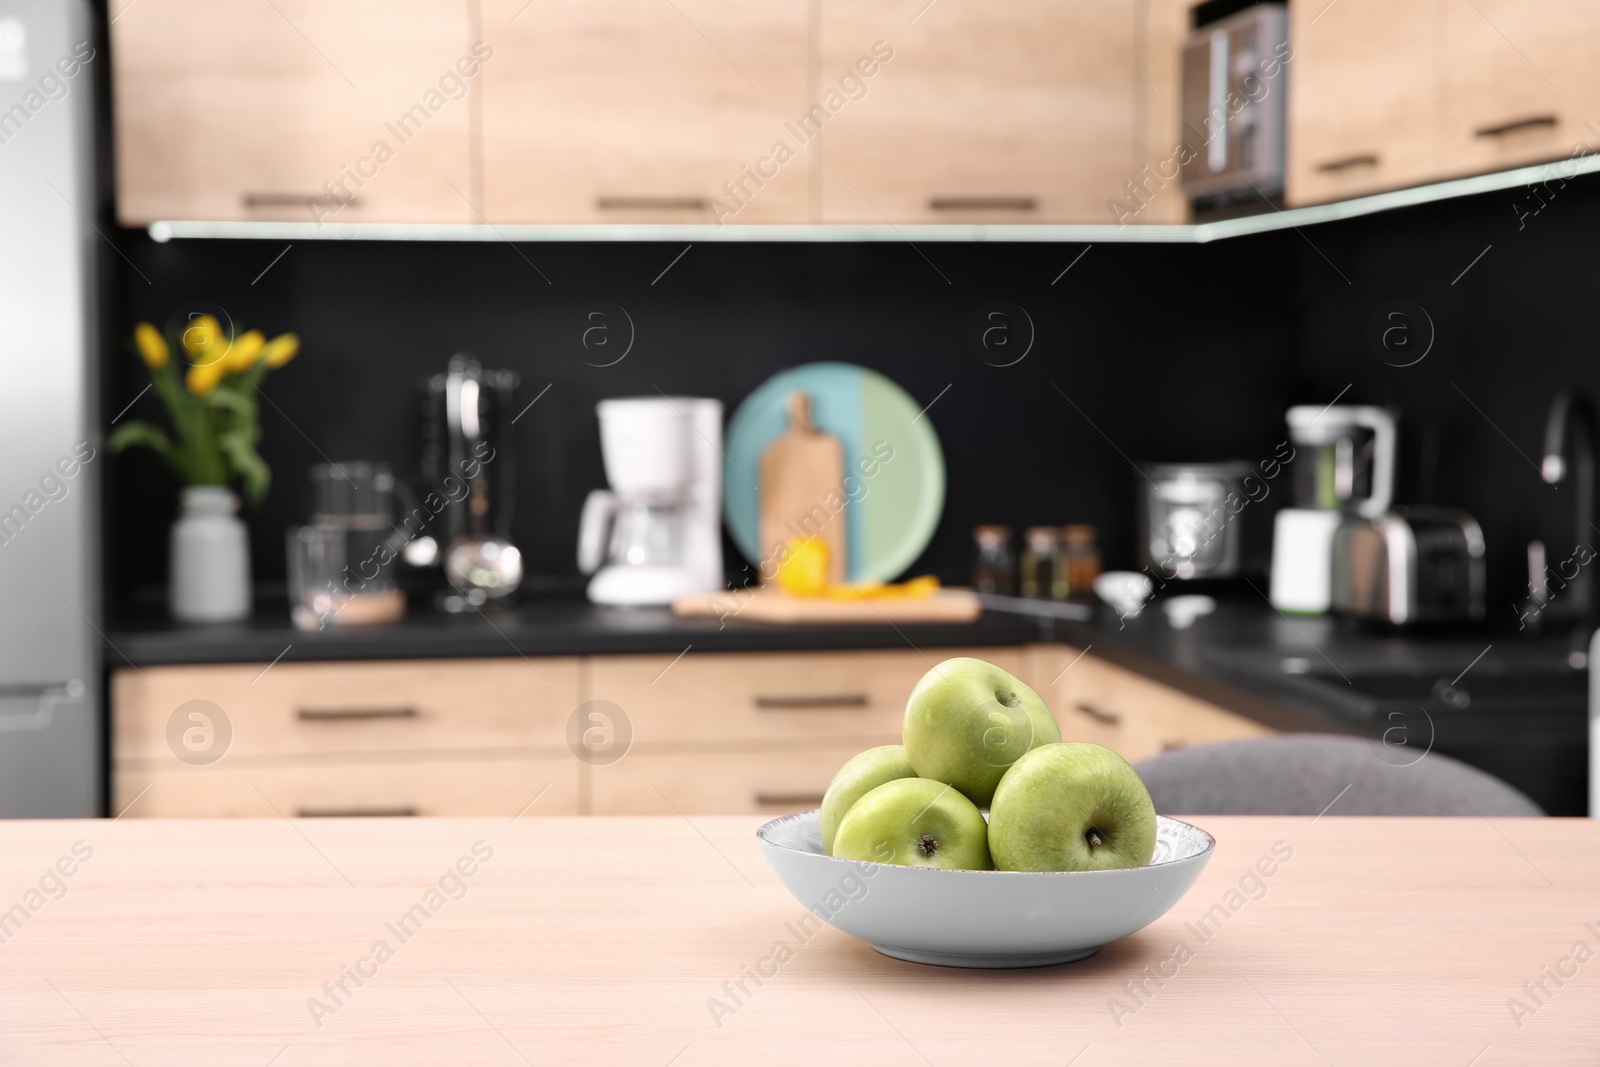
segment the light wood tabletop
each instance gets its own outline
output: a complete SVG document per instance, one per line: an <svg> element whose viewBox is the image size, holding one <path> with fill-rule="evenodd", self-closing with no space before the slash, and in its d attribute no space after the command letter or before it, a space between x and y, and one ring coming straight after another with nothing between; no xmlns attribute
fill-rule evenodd
<svg viewBox="0 0 1600 1067"><path fill-rule="evenodd" d="M1450 1067L1600 1063L1600 822L1581 820L1196 818L1220 844L1194 888L1165 918L1083 962L1028 971L956 971L896 961L831 928L800 942L789 928L803 913L758 854L755 818L538 818L510 820L36 821L0 824L0 1063L31 1065L574 1064L980 1064L1412 1064ZM757 986L746 972L782 939L793 954Z"/></svg>

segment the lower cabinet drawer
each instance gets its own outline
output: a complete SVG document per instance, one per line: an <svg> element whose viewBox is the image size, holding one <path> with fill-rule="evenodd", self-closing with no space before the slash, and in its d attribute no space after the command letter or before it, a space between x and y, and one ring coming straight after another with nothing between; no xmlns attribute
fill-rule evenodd
<svg viewBox="0 0 1600 1067"><path fill-rule="evenodd" d="M628 717L634 746L689 742L719 744L795 740L819 743L862 740L862 746L899 741L907 699L913 687L935 664L959 655L984 658L1016 674L1022 670L1022 649L1010 647L813 653L696 653L692 649L682 656L603 656L587 661L589 696L615 704Z"/></svg>
<svg viewBox="0 0 1600 1067"><path fill-rule="evenodd" d="M614 764L590 769L588 812L598 815L778 815L817 808L835 772L866 745L780 752L654 755L630 754Z"/></svg>
<svg viewBox="0 0 1600 1067"><path fill-rule="evenodd" d="M1054 712L1065 740L1090 742L1109 747L1133 763L1171 749L1272 734L1273 730L1257 722L1067 646L1050 645L1031 648L1028 652L1030 682Z"/></svg>
<svg viewBox="0 0 1600 1067"><path fill-rule="evenodd" d="M311 763L286 766L227 766L150 770L117 767L113 773L113 814L127 809L125 817L230 817L255 818L337 816L489 816L511 818L527 807L527 816L579 814L579 764L574 758L521 759L408 759Z"/></svg>
<svg viewBox="0 0 1600 1067"><path fill-rule="evenodd" d="M363 755L374 752L440 752L528 747L565 748L566 722L579 703L579 672L577 659L485 659L256 664L154 667L114 672L112 694L114 746L118 759L170 760L205 754L206 745L226 745L221 756Z"/></svg>

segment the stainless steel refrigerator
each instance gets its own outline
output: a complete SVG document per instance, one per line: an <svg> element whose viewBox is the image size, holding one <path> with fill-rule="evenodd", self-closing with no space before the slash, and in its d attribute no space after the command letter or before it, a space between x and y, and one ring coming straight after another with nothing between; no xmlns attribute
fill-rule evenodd
<svg viewBox="0 0 1600 1067"><path fill-rule="evenodd" d="M98 572L98 475L103 464L95 398L95 264L101 239L94 230L94 82L106 73L108 58L94 51L90 8L84 0L0 0L0 817L70 817L102 814L103 775Z"/></svg>

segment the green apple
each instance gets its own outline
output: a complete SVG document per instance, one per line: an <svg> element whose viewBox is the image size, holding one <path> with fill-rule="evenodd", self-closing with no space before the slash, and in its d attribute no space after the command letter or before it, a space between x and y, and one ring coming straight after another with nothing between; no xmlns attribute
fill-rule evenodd
<svg viewBox="0 0 1600 1067"><path fill-rule="evenodd" d="M1003 774L1019 757L1036 746L1062 740L1059 728L1046 704L1032 689L1000 667L977 658L949 658L926 673L910 694L904 718L903 741L908 757L919 776L954 785L976 805L987 807Z"/></svg>
<svg viewBox="0 0 1600 1067"><path fill-rule="evenodd" d="M902 778L877 786L860 798L845 814L834 839L834 856L843 859L935 868L985 870L992 869L984 817L974 804L950 785L922 778Z"/></svg>
<svg viewBox="0 0 1600 1067"><path fill-rule="evenodd" d="M824 851L832 856L833 842L838 828L847 811L865 794L878 786L894 780L917 777L901 745L885 745L866 750L849 759L834 777L823 798L820 813L820 825Z"/></svg>
<svg viewBox="0 0 1600 1067"><path fill-rule="evenodd" d="M993 797L988 830L989 844L997 869L1016 871L1082 871L1134 867L1149 864L1157 841L1157 818L1149 792L1133 767L1115 751L1090 743L1053 743L1036 748L1018 759L1003 777Z"/></svg>

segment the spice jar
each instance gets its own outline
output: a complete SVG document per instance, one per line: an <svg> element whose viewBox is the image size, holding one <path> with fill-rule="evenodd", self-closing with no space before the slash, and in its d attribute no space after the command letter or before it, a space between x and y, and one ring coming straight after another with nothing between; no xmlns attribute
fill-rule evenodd
<svg viewBox="0 0 1600 1067"><path fill-rule="evenodd" d="M1057 527L1030 527L1024 533L1024 547L1021 557L1021 592L1024 597L1048 599L1065 599L1067 595L1066 575L1063 568L1059 532Z"/></svg>
<svg viewBox="0 0 1600 1067"><path fill-rule="evenodd" d="M1098 544L1096 526L1085 524L1066 525L1062 530L1063 547L1063 564L1068 595L1076 597L1088 596L1092 594L1094 582L1103 568Z"/></svg>
<svg viewBox="0 0 1600 1067"><path fill-rule="evenodd" d="M973 585L977 592L1005 595L1014 595L1016 580L1016 561L1011 547L1011 528L1003 525L986 525L976 527L973 534L976 548L976 554L973 572Z"/></svg>

